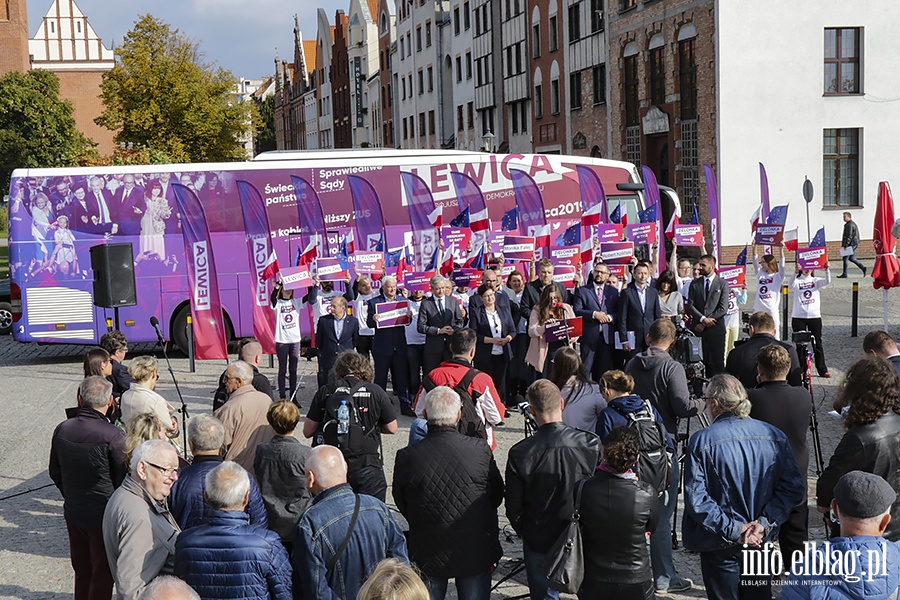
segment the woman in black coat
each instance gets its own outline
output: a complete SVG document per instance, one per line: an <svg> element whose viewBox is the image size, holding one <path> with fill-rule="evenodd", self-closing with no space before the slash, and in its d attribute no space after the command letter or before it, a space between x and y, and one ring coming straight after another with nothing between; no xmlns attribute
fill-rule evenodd
<svg viewBox="0 0 900 600"><path fill-rule="evenodd" d="M648 543L645 536L656 529L659 517L659 506L656 492L650 484L638 480L632 469L637 461L640 447L638 435L635 430L625 426L612 428L603 445L603 461L593 476L583 484L580 506L580 519L583 541L585 577L578 594L579 600L642 600L655 598Z"/></svg>
<svg viewBox="0 0 900 600"><path fill-rule="evenodd" d="M516 335L516 329L510 313L497 307L494 288L484 283L476 290L484 306L472 307L469 316L469 327L476 332L476 352L473 363L475 368L490 375L502 399L506 401L506 373L507 365L512 359L512 348L510 344Z"/></svg>

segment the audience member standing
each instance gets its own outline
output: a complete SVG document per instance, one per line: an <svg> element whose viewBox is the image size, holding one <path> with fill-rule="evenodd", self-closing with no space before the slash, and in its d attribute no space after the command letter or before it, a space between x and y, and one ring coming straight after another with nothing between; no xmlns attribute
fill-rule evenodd
<svg viewBox="0 0 900 600"><path fill-rule="evenodd" d="M108 600L112 593L113 581L106 555L102 531L103 513L114 491L122 482L127 472L123 461L124 433L107 419L106 413L113 404L113 385L101 377L93 376L84 379L79 388L80 407L75 416L59 424L53 434L50 453L49 474L64 499L63 511L68 533L71 564L75 573L74 600Z"/></svg>
<svg viewBox="0 0 900 600"><path fill-rule="evenodd" d="M136 600L144 588L159 574L172 574L175 545L180 529L164 502L178 476L178 454L169 442L161 440L147 440L136 449L131 459L129 475L111 497L103 515L103 538L107 557L119 600Z"/></svg>
<svg viewBox="0 0 900 600"><path fill-rule="evenodd" d="M812 332L813 340L814 362L819 376L827 378L831 377L826 365L822 333L821 303L820 290L831 283L830 269L825 269L825 277L816 277L814 271L807 272L798 269L789 286L795 294L793 298L791 327L794 332L806 330Z"/></svg>
<svg viewBox="0 0 900 600"><path fill-rule="evenodd" d="M843 262L842 274L837 277L842 278L847 278L848 262L852 262L861 269L864 277L866 276L867 270L864 264L859 261L856 257L856 252L860 243L859 229L853 220L850 212L844 212L842 217L844 221L841 246L845 252L852 251L842 256Z"/></svg>
<svg viewBox="0 0 900 600"><path fill-rule="evenodd" d="M402 414L413 417L408 386L408 369L405 328L401 326L377 327L380 317L377 313L378 305L388 302L397 302L403 299L397 292L397 283L393 276L382 277L381 293L368 302L367 317L368 326L375 330L372 350L375 367L374 382L386 392L388 375L390 372L394 393L400 401Z"/></svg>
<svg viewBox="0 0 900 600"><path fill-rule="evenodd" d="M510 345L515 335L515 325L509 310L508 298L502 309L496 298L505 297L503 291L497 291L489 284L482 284L473 298L479 298L479 304L470 304L469 319L469 327L477 333L476 351L473 363L476 368L488 374L492 379L502 400L506 403L506 372L508 363L512 360L512 349ZM492 271L485 271L490 273L496 277Z"/></svg>
<svg viewBox="0 0 900 600"><path fill-rule="evenodd" d="M563 401L559 389L549 380L538 380L527 389L527 401L538 428L534 435L519 442L510 449L506 469L506 513L511 525L522 539L526 574L532 600L557 599L560 594L548 588L546 556L561 533L568 527L574 508L574 490L576 482L591 476L597 466L600 454L599 438L595 434L570 428L562 422Z"/></svg>
<svg viewBox="0 0 900 600"><path fill-rule="evenodd" d="M863 350L866 354L875 355L885 359L892 363L900 374L900 351L894 338L884 330L873 330L866 335L863 342Z"/></svg>
<svg viewBox="0 0 900 600"><path fill-rule="evenodd" d="M253 372L249 365L241 361L237 361L228 367L226 374L226 384L229 394L229 400L219 409L213 415L223 423L225 430L225 437L223 447L224 459L236 462L253 474L253 464L257 447L260 443L268 441L274 436L274 432L266 419L267 412L272 403L271 397L254 389L252 385Z"/></svg>
<svg viewBox="0 0 900 600"><path fill-rule="evenodd" d="M432 600L441 600L445 597L449 578L454 578L458 596L462 600L478 600L490 597L491 567L502 555L499 539L497 509L503 500L503 481L490 449L479 440L460 434L457 427L461 414L461 402L458 394L451 388L440 386L429 392L424 399L428 430L425 439L415 445L398 451L394 469L393 496L399 510L409 521L409 557L425 575Z"/></svg>
<svg viewBox="0 0 900 600"><path fill-rule="evenodd" d="M612 356L614 345L615 322L619 298L619 293L614 287L607 285L610 273L609 267L601 262L593 266L591 283L578 288L574 293L573 309L576 315L582 317L583 321L582 335L580 339L580 351L585 370L592 380L597 381L604 372L612 367Z"/></svg>
<svg viewBox="0 0 900 600"><path fill-rule="evenodd" d="M274 400L275 396L268 378L259 371L263 351L261 343L253 338L244 338L238 342L238 360L246 362L251 368L253 372L252 385L256 390L268 395ZM225 383L226 370L220 376L218 387L214 393L213 412L219 409L227 400L229 395Z"/></svg>
<svg viewBox="0 0 900 600"><path fill-rule="evenodd" d="M574 428L592 432L596 431L597 420L601 412L606 408L607 404L601 393L600 386L588 376L578 352L571 348L562 348L555 355L549 379L559 388L564 401L564 405L562 418L565 424Z"/></svg>
<svg viewBox="0 0 900 600"><path fill-rule="evenodd" d="M791 359L791 367L787 379L788 383L793 386L798 386L802 384L802 374L805 369L806 357L803 357L803 363L799 360L796 348L793 344L779 340L774 337L775 331L774 321L769 313L763 311L759 311L751 315L748 325L750 337L729 354L726 365L726 371L740 380L746 388L751 389L757 385L757 360L759 351L764 347L773 344L783 347L788 353Z"/></svg>
<svg viewBox="0 0 900 600"><path fill-rule="evenodd" d="M314 498L297 525L293 556L294 585L295 597L301 600L342 599L355 599L367 576L381 560L392 557L408 564L407 548L404 537L386 505L372 496L355 493L347 482L347 465L340 451L332 446L324 445L313 449L307 460L307 486Z"/></svg>
<svg viewBox="0 0 900 600"><path fill-rule="evenodd" d="M249 502L251 479L246 471L235 462L225 461L206 473L204 494L211 510L204 523L181 533L177 539L174 557L174 571L205 599L224 600L235 598L269 598L273 600L293 600L291 567L289 557L277 534L262 527L250 524L246 509Z"/></svg>
<svg viewBox="0 0 900 600"><path fill-rule="evenodd" d="M444 296L445 284L445 278L439 274L430 279L432 296L423 300L419 311L417 325L418 331L426 335L423 359L423 369L426 374L430 372L442 362L450 358L450 337L454 331L464 326L463 316L458 302L453 298Z"/></svg>
<svg viewBox="0 0 900 600"><path fill-rule="evenodd" d="M112 373L108 378L113 384L113 394L114 398L121 398L122 394L128 389L133 380L127 369L123 364L128 348L128 343L126 337L119 330L114 330L103 335L100 340L100 346L109 353L112 361Z"/></svg>
<svg viewBox="0 0 900 600"><path fill-rule="evenodd" d="M134 380L129 389L122 394L121 402L122 420L126 425L134 415L149 412L153 413L166 427L169 437L176 437L178 433L178 423L174 415L176 409L154 390L159 377L158 361L154 356L136 356L132 361L128 371Z"/></svg>
<svg viewBox="0 0 900 600"><path fill-rule="evenodd" d="M716 274L716 258L710 255L703 255L698 262L701 276L690 284L688 300L692 331L702 338L703 352L707 378L725 372L726 329L725 322L728 307L729 291L727 283Z"/></svg>

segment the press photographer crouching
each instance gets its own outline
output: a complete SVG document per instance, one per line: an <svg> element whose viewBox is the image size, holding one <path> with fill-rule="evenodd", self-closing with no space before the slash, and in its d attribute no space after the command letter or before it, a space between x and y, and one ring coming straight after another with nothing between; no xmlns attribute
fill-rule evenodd
<svg viewBox="0 0 900 600"><path fill-rule="evenodd" d="M790 343L778 340L775 336L776 326L772 317L768 312L758 311L751 316L749 322L750 338L736 346L727 357L726 371L740 380L748 390L757 386L757 361L759 352L762 348L771 344L778 344L787 350L790 356L791 366L787 378L788 384L794 386L802 385L802 372L801 365L796 348Z"/></svg>

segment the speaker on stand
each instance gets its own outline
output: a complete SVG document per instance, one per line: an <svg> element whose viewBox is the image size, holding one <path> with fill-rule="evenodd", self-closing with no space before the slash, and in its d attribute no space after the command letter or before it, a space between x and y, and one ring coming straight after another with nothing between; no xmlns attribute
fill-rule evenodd
<svg viewBox="0 0 900 600"><path fill-rule="evenodd" d="M91 266L94 273L93 288L94 306L114 309L115 327L119 330L119 307L126 306L133 306L137 304L132 243L101 244L90 247Z"/></svg>

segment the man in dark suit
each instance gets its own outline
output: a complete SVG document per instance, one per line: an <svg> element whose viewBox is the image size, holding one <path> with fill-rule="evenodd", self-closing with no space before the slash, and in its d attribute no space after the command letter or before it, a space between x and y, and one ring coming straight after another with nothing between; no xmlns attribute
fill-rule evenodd
<svg viewBox="0 0 900 600"><path fill-rule="evenodd" d="M626 362L635 355L647 349L646 335L654 321L661 317L661 308L657 291L649 285L650 271L650 265L645 261L641 261L634 267L632 275L634 279L626 287L621 294L617 305L618 312L617 329L622 348L626 353ZM634 347L629 343L628 332L634 332Z"/></svg>
<svg viewBox="0 0 900 600"><path fill-rule="evenodd" d="M372 352L374 359L375 376L374 383L383 389L387 390L387 378L390 371L393 387L393 391L400 401L402 415L415 416L408 388L408 365L405 326L378 327L379 315L377 315L377 306L383 303L404 300L397 293L397 283L393 276L382 277L381 293L368 302L367 317L367 325L375 331L372 347Z"/></svg>
<svg viewBox="0 0 900 600"><path fill-rule="evenodd" d="M53 212L58 216L64 214L68 215L68 208L74 199L74 194L70 189L68 183L64 180L59 180L55 185L55 190L50 193L49 199L52 204Z"/></svg>
<svg viewBox="0 0 900 600"><path fill-rule="evenodd" d="M445 284L446 280L442 275L436 275L430 280L432 296L423 300L418 315L417 330L426 336L422 364L424 374L428 374L442 362L451 358L449 343L450 337L455 330L460 329L464 326L464 321L459 304L454 297L444 297Z"/></svg>
<svg viewBox="0 0 900 600"><path fill-rule="evenodd" d="M786 378L791 366L791 359L786 349L776 344L771 344L759 350L757 367L759 384L753 389L748 390L748 397L751 403L750 417L766 422L780 429L787 437L804 481L809 465L809 450L807 442L807 430L810 423L812 406L809 394L805 389L789 385ZM802 501L791 510L788 520L780 527L779 540L784 556L793 556L796 551L803 549L803 545L808 539L808 504L805 492Z"/></svg>
<svg viewBox="0 0 900 600"><path fill-rule="evenodd" d="M573 309L576 315L583 318L583 328L580 343L581 357L586 371L594 381L599 381L600 376L612 367L612 354L614 347L615 318L620 294L613 286L606 285L610 272L609 267L601 262L594 265L592 275L593 283L578 288L575 292Z"/></svg>
<svg viewBox="0 0 900 600"><path fill-rule="evenodd" d="M725 371L726 328L724 319L728 308L729 289L727 283L716 274L716 259L710 255L703 255L698 262L700 277L691 282L689 289L688 310L691 317L691 330L701 337L707 378Z"/></svg>
<svg viewBox="0 0 900 600"><path fill-rule="evenodd" d="M572 304L572 294L560 283L552 281L555 268L553 262L548 258L542 258L538 264L538 278L528 283L525 287L520 304L525 318L529 318L533 307L537 305L539 301L544 288L550 285L555 285L559 291L561 300L568 304Z"/></svg>
<svg viewBox="0 0 900 600"><path fill-rule="evenodd" d="M884 330L873 330L865 336L863 344L863 349L866 354L873 354L887 360L893 364L900 374L900 351L893 337Z"/></svg>
<svg viewBox="0 0 900 600"><path fill-rule="evenodd" d="M347 299L341 296L337 296L331 299L331 312L320 317L316 331L316 348L318 355L318 385L321 387L333 381L332 370L338 354L345 351L355 350L359 329L359 324L357 319L347 316Z"/></svg>
<svg viewBox="0 0 900 600"><path fill-rule="evenodd" d="M726 371L740 380L748 390L757 386L757 361L760 350L766 346L774 344L782 347L787 351L790 358L791 365L786 379L790 386L801 386L803 369L799 360L796 348L789 342L780 341L775 338L775 324L771 314L760 310L751 316L749 322L750 338L737 346L729 353L726 366Z"/></svg>
<svg viewBox="0 0 900 600"><path fill-rule="evenodd" d="M120 225L120 229L124 234L133 235L140 233L140 221L145 206L144 199L144 189L136 185L134 175L127 174L122 177L122 184L114 193L110 204L113 220Z"/></svg>

